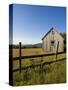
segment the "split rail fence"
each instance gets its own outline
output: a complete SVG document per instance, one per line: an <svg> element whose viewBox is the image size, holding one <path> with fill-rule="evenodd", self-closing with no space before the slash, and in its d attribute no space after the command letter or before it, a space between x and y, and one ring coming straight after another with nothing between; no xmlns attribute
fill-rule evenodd
<svg viewBox="0 0 68 90"><path fill-rule="evenodd" d="M56 53L44 54L36 55L22 56L21 55L21 41L19 44L19 57L14 57L13 60L15 61L19 60L19 68L18 69L14 69L13 72L19 71L21 74L22 70L30 68L38 67L39 66L42 72L42 70L44 65L49 64L55 63L61 61L66 60L66 58L62 58L58 60L57 59L58 54L64 54L64 52L58 52L59 42L57 45ZM43 57L49 56L53 56L54 54L56 56L55 61L45 62L43 64ZM23 67L22 64L22 60L24 60L25 59L30 59L32 61L32 65L27 66ZM41 58L41 62L38 64L34 64L32 57L33 58L39 58L40 57ZM10 58L11 60L11 57Z"/></svg>

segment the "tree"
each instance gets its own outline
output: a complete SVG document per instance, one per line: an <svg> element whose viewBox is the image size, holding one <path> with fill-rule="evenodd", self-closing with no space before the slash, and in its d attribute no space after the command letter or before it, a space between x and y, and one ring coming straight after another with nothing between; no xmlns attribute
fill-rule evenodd
<svg viewBox="0 0 68 90"><path fill-rule="evenodd" d="M60 33L61 35L64 39L64 50L66 53L66 33L64 32L65 33Z"/></svg>

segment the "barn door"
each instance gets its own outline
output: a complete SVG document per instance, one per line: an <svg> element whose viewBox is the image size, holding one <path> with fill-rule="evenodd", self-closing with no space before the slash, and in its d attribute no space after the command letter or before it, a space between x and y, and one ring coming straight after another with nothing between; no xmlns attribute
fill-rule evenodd
<svg viewBox="0 0 68 90"><path fill-rule="evenodd" d="M54 46L50 46L50 52L54 52Z"/></svg>
<svg viewBox="0 0 68 90"><path fill-rule="evenodd" d="M50 43L50 52L54 52L55 48L55 41L53 39Z"/></svg>

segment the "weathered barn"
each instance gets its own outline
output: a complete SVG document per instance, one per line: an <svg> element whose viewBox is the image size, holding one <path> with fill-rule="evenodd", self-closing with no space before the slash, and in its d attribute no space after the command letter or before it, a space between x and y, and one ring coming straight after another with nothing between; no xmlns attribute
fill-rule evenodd
<svg viewBox="0 0 68 90"><path fill-rule="evenodd" d="M57 48L57 44L59 43L58 52L63 52L64 50L64 38L59 34L61 33L59 33L55 30L56 29L52 27L49 31L49 32L46 33L42 39L42 45L43 51L44 51L48 52L46 51L52 52L56 52Z"/></svg>

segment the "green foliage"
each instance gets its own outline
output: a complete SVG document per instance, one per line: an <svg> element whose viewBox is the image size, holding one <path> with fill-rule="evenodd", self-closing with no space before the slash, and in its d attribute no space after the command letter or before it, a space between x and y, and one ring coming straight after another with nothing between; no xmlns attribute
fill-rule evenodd
<svg viewBox="0 0 68 90"><path fill-rule="evenodd" d="M62 33L60 33L62 37L66 40L66 32Z"/></svg>
<svg viewBox="0 0 68 90"><path fill-rule="evenodd" d="M39 44L26 44L21 46L22 49L33 48L41 48L42 47L42 43L37 43ZM13 45L14 50L15 49L18 49L19 47L19 45Z"/></svg>
<svg viewBox="0 0 68 90"><path fill-rule="evenodd" d="M43 67L43 69L40 68L40 65L39 67L29 68L22 70L22 71L20 74L19 71L17 72L13 72L13 85L17 86L20 85L33 85L37 84L35 85L40 84L46 84L61 83L65 83L66 81L66 61L65 60L63 61L59 61L55 63L49 64L45 64ZM41 62L41 58L40 57L38 58L28 59L22 60L22 67L27 66L31 66L29 65L35 64L33 65L40 64ZM53 61L57 60L55 59L55 55L51 56L47 57L49 56L45 57L43 57L43 59L42 63L47 62ZM19 62L17 61L13 61L16 63L13 63L13 67L15 67L13 69L19 68ZM59 59L67 57L66 56L66 54L60 54L62 55L58 55L57 59L59 60Z"/></svg>
<svg viewBox="0 0 68 90"><path fill-rule="evenodd" d="M60 62L62 61L60 61L49 65L48 63L48 65L44 65L42 72L41 73L41 68L40 67L32 68L28 69L26 73L26 70L23 71L23 69L21 73L18 72L17 75L15 71L13 74L13 83L14 81L13 85L15 86L22 85L29 85L42 84L46 84L61 83L65 83L66 81L66 62L64 61Z"/></svg>
<svg viewBox="0 0 68 90"><path fill-rule="evenodd" d="M64 39L64 50L66 53L66 32L62 33L60 33L61 35Z"/></svg>
<svg viewBox="0 0 68 90"><path fill-rule="evenodd" d="M13 45L13 48L17 49L18 47L19 49L19 45Z"/></svg>

